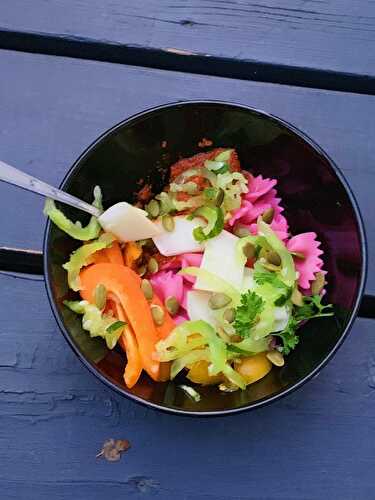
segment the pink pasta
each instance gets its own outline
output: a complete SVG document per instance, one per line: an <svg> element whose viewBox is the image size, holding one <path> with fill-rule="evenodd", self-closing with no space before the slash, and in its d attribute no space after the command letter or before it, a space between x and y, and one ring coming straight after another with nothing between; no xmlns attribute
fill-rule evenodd
<svg viewBox="0 0 375 500"><path fill-rule="evenodd" d="M310 288L311 282L315 280L315 274L322 270L323 262L320 257L323 253L321 249L319 248L321 244L317 239L316 233L312 232L307 232L292 237L287 243L287 247L289 251L303 254L305 258L304 259L296 257L294 260L296 269L299 274L298 283L300 287L306 290Z"/></svg>
<svg viewBox="0 0 375 500"><path fill-rule="evenodd" d="M274 179L265 179L260 175L256 177L246 174L249 182L248 187L248 192L242 196L241 208L233 211L232 216L229 221L229 226L233 227L236 223L246 227L250 230L251 234L257 234L257 227L256 222L258 217L265 213L268 209L273 208L274 212L274 216L271 225L271 227L276 233L280 239L285 240L288 236L288 225L286 220L282 213L283 209L280 205L281 199L277 197L277 191L273 188L278 182Z"/></svg>

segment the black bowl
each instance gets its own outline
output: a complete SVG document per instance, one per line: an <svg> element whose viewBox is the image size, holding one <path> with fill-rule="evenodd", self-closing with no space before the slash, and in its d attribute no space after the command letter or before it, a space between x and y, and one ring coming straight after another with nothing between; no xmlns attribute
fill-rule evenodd
<svg viewBox="0 0 375 500"><path fill-rule="evenodd" d="M83 153L70 170L60 187L90 203L94 185L100 185L103 191L105 208L121 200L134 201L136 192L144 182L151 182L155 193L162 188L170 165L181 157L188 157L203 150L197 145L203 137L211 140L215 146L236 148L243 168L278 179L277 186L292 233L315 231L321 240L324 253L325 268L328 272L327 300L335 304L335 316L309 322L302 328L300 344L287 359L286 366L281 369L274 368L268 376L244 390L226 395L213 386L199 389L202 396L200 403L193 402L177 385L181 382L155 383L145 375L133 389L127 389L122 380L124 360L122 353L106 350L101 340L92 340L82 329L80 319L63 306L63 300L73 295L68 289L66 275L61 266L77 244L53 225L47 224L44 247L44 262L48 295L58 323L67 341L87 368L104 383L121 394L145 405L178 414L201 415L227 414L258 407L276 400L301 386L316 374L334 354L348 333L356 314L363 292L366 270L366 246L363 226L355 199L341 173L320 147L290 124L263 112L241 105L212 101L200 101L169 104L148 110L123 121L105 133ZM77 211L63 207L68 216L86 223L87 219Z"/></svg>

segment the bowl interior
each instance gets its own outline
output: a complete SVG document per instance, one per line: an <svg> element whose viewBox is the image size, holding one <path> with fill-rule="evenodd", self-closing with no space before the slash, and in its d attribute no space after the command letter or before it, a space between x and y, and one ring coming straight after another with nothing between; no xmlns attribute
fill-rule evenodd
<svg viewBox="0 0 375 500"><path fill-rule="evenodd" d="M206 150L197 146L202 138L210 139L214 146L231 147L237 150L243 169L277 179L277 187L292 234L314 230L322 242L324 253L324 267L328 273L327 300L335 304L336 316L312 321L301 328L301 341L297 348L287 359L286 366L281 369L273 369L269 375L246 390L224 395L213 387L199 389L202 396L200 403L195 403L178 388L179 381L155 384L145 375L131 391L124 386L122 375L125 359L120 351L107 352L101 340L93 340L82 330L80 319L64 307L62 302L73 294L68 290L65 272L61 267L77 244L54 226L48 226L45 250L48 274L47 279L50 294L57 319L66 337L81 358L100 378L119 391L136 399L167 409L192 412L208 412L231 411L250 406L255 406L298 384L320 367L342 339L345 330L349 323L362 281L363 265L362 242L356 213L347 190L343 185L334 168L323 152L291 127L268 115L247 108L221 103L180 103L145 112L124 122L105 134L81 156L65 179L63 189L91 203L94 185L101 185L105 207L122 200L133 201L141 185L150 182L155 193L162 189L168 174L168 167L176 160ZM86 223L87 219L82 213L63 207L68 216Z"/></svg>

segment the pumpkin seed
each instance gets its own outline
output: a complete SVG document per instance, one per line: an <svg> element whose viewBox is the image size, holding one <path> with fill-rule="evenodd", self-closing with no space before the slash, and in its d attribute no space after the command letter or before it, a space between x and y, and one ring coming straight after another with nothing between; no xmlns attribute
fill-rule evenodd
<svg viewBox="0 0 375 500"><path fill-rule="evenodd" d="M232 337L233 336L236 334L236 331L232 324L225 324L223 327L225 333Z"/></svg>
<svg viewBox="0 0 375 500"><path fill-rule="evenodd" d="M222 328L218 327L217 330L218 335L224 340L224 342L228 343L232 342L232 340L231 338Z"/></svg>
<svg viewBox="0 0 375 500"><path fill-rule="evenodd" d="M271 207L265 211L262 216L262 219L265 223L270 224L272 223L274 216L274 209Z"/></svg>
<svg viewBox="0 0 375 500"><path fill-rule="evenodd" d="M303 297L301 293L296 286L293 291L291 297L292 303L297 306L301 307L303 304Z"/></svg>
<svg viewBox="0 0 375 500"><path fill-rule="evenodd" d="M144 295L147 300L152 300L153 296L153 289L151 284L149 280L145 279L143 279L141 283L141 288Z"/></svg>
<svg viewBox="0 0 375 500"><path fill-rule="evenodd" d="M278 266L276 266L267 262L263 262L265 263L262 263L263 267L268 270L271 271L279 271L280 269L280 267Z"/></svg>
<svg viewBox="0 0 375 500"><path fill-rule="evenodd" d="M159 268L157 260L155 258L151 257L148 261L147 266L148 271L152 274L158 272Z"/></svg>
<svg viewBox="0 0 375 500"><path fill-rule="evenodd" d="M153 319L154 323L158 326L160 326L163 324L165 315L164 310L158 305L152 305L151 308L151 312Z"/></svg>
<svg viewBox="0 0 375 500"><path fill-rule="evenodd" d="M145 208L150 217L155 218L157 218L160 212L160 206L157 200L153 199L147 204L147 205Z"/></svg>
<svg viewBox="0 0 375 500"><path fill-rule="evenodd" d="M274 251L268 251L266 255L266 259L268 262L268 263L278 267L281 265L281 259L278 253Z"/></svg>
<svg viewBox="0 0 375 500"><path fill-rule="evenodd" d="M256 255L256 250L255 246L252 243L248 242L243 246L242 250L244 255L247 259L252 258Z"/></svg>
<svg viewBox="0 0 375 500"><path fill-rule="evenodd" d="M176 315L179 309L180 305L178 301L175 296L170 296L166 298L165 302L165 306L167 310L172 316Z"/></svg>
<svg viewBox="0 0 375 500"><path fill-rule="evenodd" d="M258 256L259 259L263 259L263 261L264 261L266 257L268 252L270 251L263 247L261 247L259 251Z"/></svg>
<svg viewBox="0 0 375 500"><path fill-rule="evenodd" d="M175 223L173 217L169 215L163 215L162 219L162 223L163 227L167 232L171 232L173 231L175 227Z"/></svg>
<svg viewBox="0 0 375 500"><path fill-rule="evenodd" d="M215 205L216 207L220 207L222 204L224 200L225 193L223 189L221 188L220 187L216 195L215 200Z"/></svg>
<svg viewBox="0 0 375 500"><path fill-rule="evenodd" d="M145 265L141 265L137 270L138 275L142 277L143 276L146 274L147 269Z"/></svg>
<svg viewBox="0 0 375 500"><path fill-rule="evenodd" d="M305 261L306 257L303 253L299 252L290 252L292 256Z"/></svg>
<svg viewBox="0 0 375 500"><path fill-rule="evenodd" d="M101 310L105 308L107 297L107 290L105 286L103 284L99 283L100 284L97 284L94 290L94 299L96 307Z"/></svg>
<svg viewBox="0 0 375 500"><path fill-rule="evenodd" d="M231 323L234 321L235 317L235 309L233 308L230 308L226 309L223 315L223 319L227 321L229 322L227 323Z"/></svg>
<svg viewBox="0 0 375 500"><path fill-rule="evenodd" d="M214 310L223 308L224 307L228 305L232 300L229 296L223 293L213 293L210 298L208 303L210 308Z"/></svg>
<svg viewBox="0 0 375 500"><path fill-rule="evenodd" d="M325 283L325 279L323 273L319 272L315 274L315 280L311 285L311 291L313 295L316 295L320 293L323 288Z"/></svg>
<svg viewBox="0 0 375 500"><path fill-rule="evenodd" d="M248 228L239 224L234 226L234 233L237 237L242 238L250 235L251 234Z"/></svg>
<svg viewBox="0 0 375 500"><path fill-rule="evenodd" d="M285 362L283 355L278 351L276 350L272 350L266 354L267 359L274 365L278 367L280 367L284 366Z"/></svg>
<svg viewBox="0 0 375 500"><path fill-rule="evenodd" d="M239 388L239 387L229 382L227 384L221 383L219 386L219 390L223 392L228 392L228 393L237 391Z"/></svg>

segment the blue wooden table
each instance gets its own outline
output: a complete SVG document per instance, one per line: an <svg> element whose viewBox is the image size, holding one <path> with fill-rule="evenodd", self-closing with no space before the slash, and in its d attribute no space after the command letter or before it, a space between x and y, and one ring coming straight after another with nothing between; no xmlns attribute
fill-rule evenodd
<svg viewBox="0 0 375 500"><path fill-rule="evenodd" d="M343 170L360 204L367 230L370 258L367 293L375 294L375 235L374 202L375 168L375 4L370 0L295 0L283 1L219 0L48 0L1 0L0 15L0 158L57 185L74 160L101 132L127 116L157 104L184 99L213 98L236 101L269 111L295 124L322 145ZM151 411L119 397L99 383L80 363L63 339L52 316L41 277L1 273L0 282L0 500L38 500L150 498L191 500L374 499L375 455L375 342L374 319L357 319L348 340L320 375L294 394L267 408L237 416L205 420L170 416ZM40 249L45 222L42 215L42 199L0 183L1 246ZM127 438L133 446L118 463L110 463L94 458L107 438Z"/></svg>

